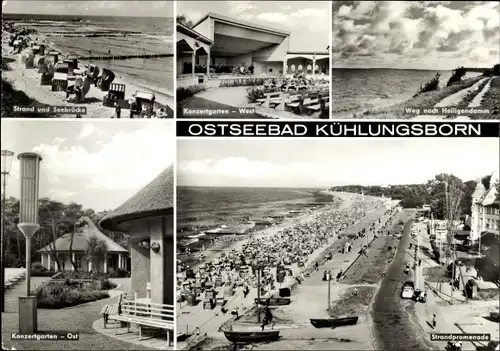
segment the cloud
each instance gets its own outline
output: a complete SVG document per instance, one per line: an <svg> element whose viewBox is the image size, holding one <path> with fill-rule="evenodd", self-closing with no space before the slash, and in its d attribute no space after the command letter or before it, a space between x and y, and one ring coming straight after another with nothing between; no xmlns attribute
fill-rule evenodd
<svg viewBox="0 0 500 351"><path fill-rule="evenodd" d="M104 132L98 128L93 124L91 123L89 123L85 125L84 126L81 131L77 138L80 139L84 139L89 137L92 135L100 135Z"/></svg>
<svg viewBox="0 0 500 351"><path fill-rule="evenodd" d="M170 164L173 159L173 152L172 137L165 134L164 129L151 126L144 129L138 130L133 133L117 133L108 141L102 144L98 151L91 152L79 145L74 145L70 147L63 147L58 143L38 145L33 151L40 153L43 158L42 166L45 170L50 184L65 184L73 182L77 184L83 184L83 188L98 188L111 190L130 189L136 189L145 185ZM82 131L95 131L90 124L84 127ZM58 192L65 191L58 185Z"/></svg>
<svg viewBox="0 0 500 351"><path fill-rule="evenodd" d="M183 173L189 173L197 175L216 176L223 176L239 178L263 178L280 174L281 170L281 167L269 162L253 161L243 157L230 157L217 160L208 159L200 160L193 160L183 161L178 164L178 172Z"/></svg>
<svg viewBox="0 0 500 351"><path fill-rule="evenodd" d="M408 57L420 57L422 60L420 68L439 69L440 63L447 64L445 69L456 68L448 66L467 65L480 61L488 65L492 65L498 62L498 56L491 54L481 55L486 51L497 49L500 45L500 4L496 2L473 2L421 1L410 2L406 1L340 1L333 4L333 33L332 50L339 59L339 63L343 63L342 59L354 61L358 58L372 56L364 62L385 62L387 67L394 67L394 62L401 66L406 64ZM448 58L456 57L454 62L443 60L443 53L449 53ZM392 59L388 54L396 54ZM481 53L476 52L479 46Z"/></svg>

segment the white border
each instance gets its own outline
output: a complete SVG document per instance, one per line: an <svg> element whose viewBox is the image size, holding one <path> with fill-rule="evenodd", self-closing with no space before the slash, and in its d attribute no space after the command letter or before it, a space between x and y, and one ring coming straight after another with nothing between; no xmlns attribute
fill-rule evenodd
<svg viewBox="0 0 500 351"><path fill-rule="evenodd" d="M172 128L173 134L173 170L174 174L173 183L173 199L174 203L173 212L173 258L174 262L173 267L174 271L172 275L173 279L172 288L173 286L173 299L174 327L172 349L177 350L177 134L176 129L177 107L177 98L176 94L177 88L177 60L176 43L177 37L176 30L177 4L177 0L171 0L173 3L173 48L174 53L173 72L173 93L174 97L172 109L173 111L173 115L171 120L173 124Z"/></svg>

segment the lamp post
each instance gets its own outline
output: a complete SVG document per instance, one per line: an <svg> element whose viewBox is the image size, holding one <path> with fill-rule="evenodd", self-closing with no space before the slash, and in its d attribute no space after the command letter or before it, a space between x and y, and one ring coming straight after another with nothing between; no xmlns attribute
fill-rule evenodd
<svg viewBox="0 0 500 351"><path fill-rule="evenodd" d="M13 155L14 155L14 152L7 150L1 150L1 157L2 161L1 165L2 185L2 203L1 236L0 241L1 265L2 263L1 272L1 278L2 288L1 286L2 302L1 311L4 312L5 310L5 293L4 289L5 285L5 268L4 251L5 229L5 218L6 196L6 183L7 177L10 173Z"/></svg>
<svg viewBox="0 0 500 351"><path fill-rule="evenodd" d="M20 174L21 178L20 187L20 199L19 220L18 229L22 232L26 239L26 297L19 297L19 333L28 334L37 332L37 300L36 296L31 296L30 289L31 255L31 238L36 231L40 228L38 221L39 180L40 172L40 163L42 158L39 154L33 153L22 153L17 156L20 161Z"/></svg>

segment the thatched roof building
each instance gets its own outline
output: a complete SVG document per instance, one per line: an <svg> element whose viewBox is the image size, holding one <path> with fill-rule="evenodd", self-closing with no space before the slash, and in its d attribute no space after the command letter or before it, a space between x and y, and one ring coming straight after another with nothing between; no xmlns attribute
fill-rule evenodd
<svg viewBox="0 0 500 351"><path fill-rule="evenodd" d="M173 214L174 201L173 197L174 179L172 165L161 173L152 181L136 194L116 209L108 214L100 221L99 225L103 228L109 230L119 230L123 229L123 223L134 220L150 217L169 215Z"/></svg>

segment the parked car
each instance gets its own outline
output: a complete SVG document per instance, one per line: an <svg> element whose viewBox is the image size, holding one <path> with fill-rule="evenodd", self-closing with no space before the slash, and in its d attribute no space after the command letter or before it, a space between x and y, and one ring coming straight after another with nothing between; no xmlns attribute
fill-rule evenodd
<svg viewBox="0 0 500 351"><path fill-rule="evenodd" d="M415 292L414 287L414 283L411 281L406 281L403 285L401 296L401 298L408 299L413 299L414 293Z"/></svg>
<svg viewBox="0 0 500 351"><path fill-rule="evenodd" d="M488 343L487 348L487 350L490 351L499 351L500 349L500 342L498 341L492 340Z"/></svg>

